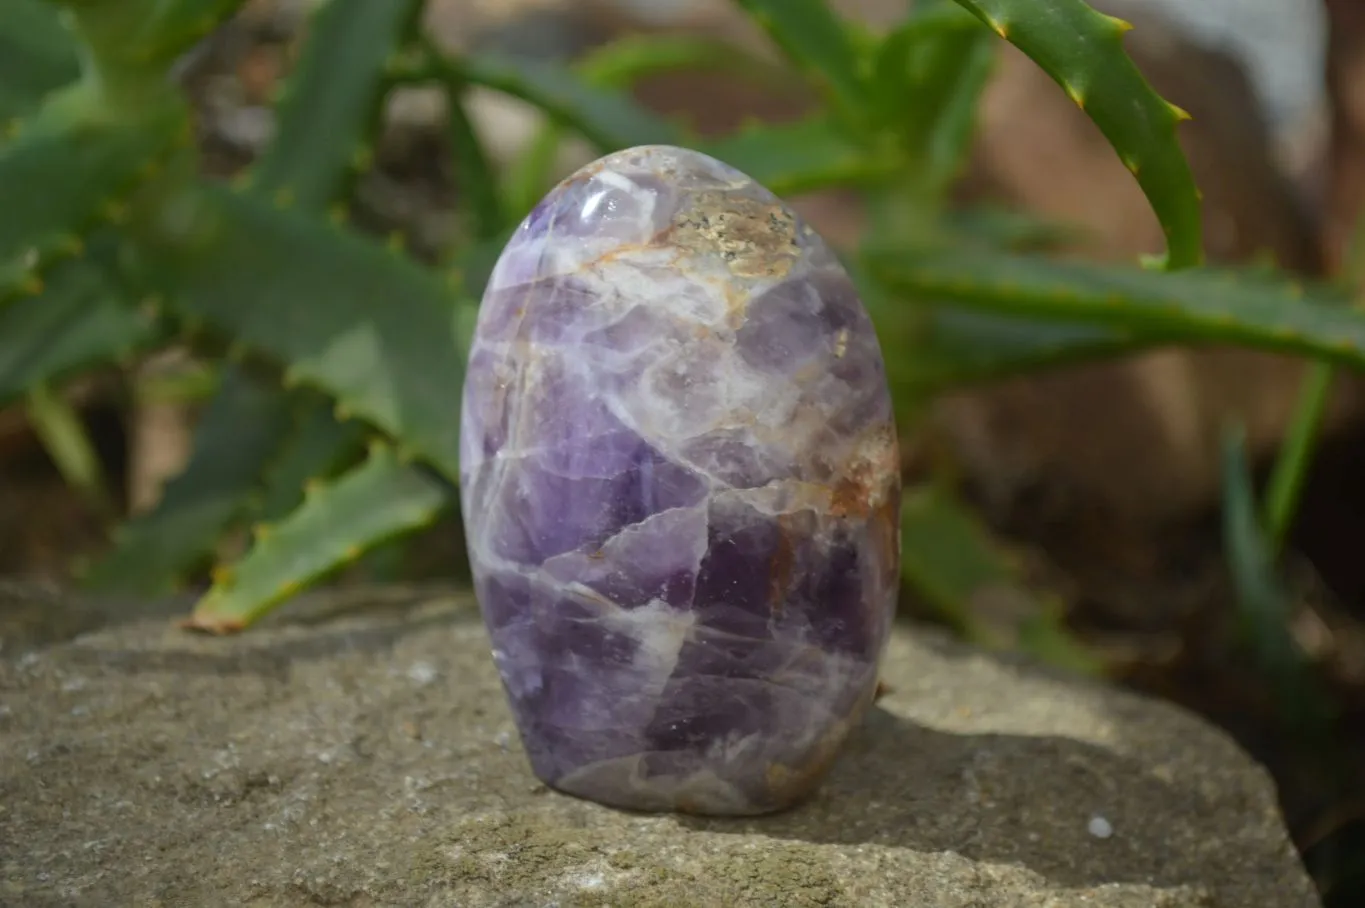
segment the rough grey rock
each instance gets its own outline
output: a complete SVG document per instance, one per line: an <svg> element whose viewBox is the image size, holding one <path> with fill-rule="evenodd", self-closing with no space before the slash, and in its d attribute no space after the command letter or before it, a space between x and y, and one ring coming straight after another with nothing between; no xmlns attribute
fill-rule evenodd
<svg viewBox="0 0 1365 908"><path fill-rule="evenodd" d="M621 813L547 791L531 777L505 707L475 608L462 596L374 597L304 609L236 638L209 638L176 631L163 613L111 621L88 609L64 620L59 598L38 609L17 607L0 594L0 905L489 906L808 906L1240 908L1306 908L1320 904L1285 835L1268 776L1223 734L1175 708L959 647L925 631L898 631L884 674L889 688L814 800L788 813L755 820L715 820ZM78 637L40 646L34 622Z"/></svg>

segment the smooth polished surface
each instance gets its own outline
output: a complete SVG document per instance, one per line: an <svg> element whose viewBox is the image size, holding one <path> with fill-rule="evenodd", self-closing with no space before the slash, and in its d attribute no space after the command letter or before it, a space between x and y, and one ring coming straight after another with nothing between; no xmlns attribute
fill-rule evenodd
<svg viewBox="0 0 1365 908"><path fill-rule="evenodd" d="M697 152L650 145L620 152L586 166L551 192L518 229L495 268L481 307L465 388L462 430L462 501L477 593L524 746L537 776L562 791L621 807L721 814L763 813L789 806L812 791L871 699L894 608L898 568L899 459L884 365L874 330L851 282L827 245L770 192L735 170Z"/></svg>

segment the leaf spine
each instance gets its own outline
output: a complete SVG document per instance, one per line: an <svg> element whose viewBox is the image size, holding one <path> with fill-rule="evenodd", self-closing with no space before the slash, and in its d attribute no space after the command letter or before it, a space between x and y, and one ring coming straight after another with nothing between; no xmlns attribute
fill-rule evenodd
<svg viewBox="0 0 1365 908"><path fill-rule="evenodd" d="M1122 35L1134 29L1133 24L1121 18L1100 13L1100 15L1106 22L1116 35Z"/></svg>

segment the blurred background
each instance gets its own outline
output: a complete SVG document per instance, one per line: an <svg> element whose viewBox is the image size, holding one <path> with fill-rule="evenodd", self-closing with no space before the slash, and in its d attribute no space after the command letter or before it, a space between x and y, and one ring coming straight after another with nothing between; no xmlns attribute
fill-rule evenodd
<svg viewBox="0 0 1365 908"><path fill-rule="evenodd" d="M1117 682L1180 703L1224 727L1273 772L1296 843L1334 905L1365 905L1365 383L1344 373L1337 381L1323 438L1291 539L1294 610L1290 632L1311 660L1335 715L1328 730L1306 731L1284 711L1273 685L1236 650L1233 597L1221 540L1219 433L1232 416L1243 420L1258 469L1265 471L1290 418L1304 366L1299 362L1242 350L1157 351L1105 364L1058 370L940 399L926 437L905 453L911 475L938 457L950 457L992 532L1020 563L1027 583L1065 604L1060 620ZM1108 0L1093 5L1135 23L1125 46L1156 90L1194 116L1179 133L1204 196L1207 252L1212 263L1272 262L1309 277L1335 274L1365 191L1365 4L1355 0ZM963 204L984 202L1075 226L1078 239L1067 255L1124 262L1163 249L1163 236L1138 187L1095 127L1034 64L1001 42L999 63L982 105L971 163L955 192ZM437 42L451 49L490 48L566 61L615 38L634 33L685 32L726 38L760 54L773 53L762 35L725 0L431 0L427 16ZM226 178L242 170L271 139L277 85L288 72L310 4L304 0L254 0L243 15L208 40L179 74L195 101L207 168ZM391 96L374 164L358 185L359 222L378 233L401 230L418 256L447 247L460 205L440 94L405 88ZM106 547L105 519L66 485L18 408L0 411L0 574L66 584L75 565ZM185 461L198 408L192 394L146 395L131 404L92 379L73 389L125 514L146 511ZM648 77L633 92L647 108L691 122L704 135L723 135L749 120L794 120L816 103L804 85L760 85L689 71ZM480 92L471 110L496 162L515 159L543 125L536 110L498 93ZM428 535L399 561L370 558L342 578L443 579L452 571L455 527ZM791 200L829 240L851 244L865 223L856 198L830 191ZM1007 586L980 589L971 606L982 621L1009 625L1021 601ZM875 28L903 16L905 0L834 0L836 9ZM590 148L568 140L557 149L556 170L563 175L594 157ZM187 375L185 357L169 352L139 367L152 377ZM931 622L942 617L911 598L902 611Z"/></svg>

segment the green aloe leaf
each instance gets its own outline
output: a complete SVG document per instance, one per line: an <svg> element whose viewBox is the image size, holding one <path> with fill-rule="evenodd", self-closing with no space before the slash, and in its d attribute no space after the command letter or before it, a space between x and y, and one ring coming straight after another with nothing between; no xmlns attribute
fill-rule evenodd
<svg viewBox="0 0 1365 908"><path fill-rule="evenodd" d="M762 80L778 79L778 73L728 42L690 35L641 34L625 36L593 49L574 62L571 68L586 82L596 87L623 89L650 75L685 69L725 70L739 76Z"/></svg>
<svg viewBox="0 0 1365 908"><path fill-rule="evenodd" d="M332 483L312 486L301 506L277 525L259 529L255 544L239 564L223 572L187 621L188 626L219 633L242 630L300 590L382 542L426 526L454 501L449 486L404 463L387 446L374 445L367 461Z"/></svg>
<svg viewBox="0 0 1365 908"><path fill-rule="evenodd" d="M1336 378L1333 365L1320 362L1311 365L1304 376L1291 420L1285 431L1265 492L1264 510L1265 528L1272 555L1279 556L1294 522L1302 490L1307 481L1316 448L1323 433L1323 420L1328 408ZM1360 291L1365 273L1365 219L1358 219L1347 244L1340 274L1342 282Z"/></svg>
<svg viewBox="0 0 1365 908"><path fill-rule="evenodd" d="M505 229L492 238L467 245L458 252L452 272L452 278L459 281L467 298L472 301L481 299L491 275L504 248L516 229L515 225ZM472 337L472 325L468 333Z"/></svg>
<svg viewBox="0 0 1365 908"><path fill-rule="evenodd" d="M1284 664L1299 659L1294 643L1287 633L1292 614L1289 598L1277 575L1274 558L1260 522L1250 465L1245 446L1245 432L1231 427L1224 432L1222 444L1223 500L1224 533L1233 578L1243 610L1242 619L1262 661L1271 664Z"/></svg>
<svg viewBox="0 0 1365 908"><path fill-rule="evenodd" d="M1043 322L983 312L944 307L907 313L903 320L892 314L873 313L883 342L908 352L888 364L889 377L899 392L922 395L1005 379L1016 375L1113 357L1157 345L1156 339L1142 334L1101 326L1055 322ZM905 327L884 327L888 321Z"/></svg>
<svg viewBox="0 0 1365 908"><path fill-rule="evenodd" d="M1203 258L1200 196L1175 132L1178 123L1189 116L1154 92L1123 48L1122 35L1132 26L1095 10L1081 0L954 0L1037 63L1097 125L1144 191L1164 230L1168 246L1166 266L1173 269L1199 265Z"/></svg>
<svg viewBox="0 0 1365 908"><path fill-rule="evenodd" d="M1107 326L1051 321L945 306L908 305L888 292L888 288L873 279L862 261L850 258L844 262L857 287L885 349L905 351L905 355L887 356L886 367L899 419L906 426L915 424L929 400L936 393L1007 378L1022 373L1100 359L1132 351L1158 343L1153 336Z"/></svg>
<svg viewBox="0 0 1365 908"><path fill-rule="evenodd" d="M570 69L562 66L514 56L483 53L461 58L434 55L429 59L444 80L484 86L523 100L543 110L550 119L580 133L603 152L647 144L687 144L685 134L669 121L652 113L618 91L592 87Z"/></svg>
<svg viewBox="0 0 1365 908"><path fill-rule="evenodd" d="M1309 661L1290 631L1294 611L1291 591L1279 575L1273 545L1260 518L1245 443L1245 433L1239 428L1230 428L1224 432L1222 449L1223 473L1223 535L1236 598L1241 637L1260 669L1274 686L1285 716L1294 722L1319 731L1335 710L1332 700L1313 675Z"/></svg>
<svg viewBox="0 0 1365 908"><path fill-rule="evenodd" d="M107 116L99 96L84 83L78 83L47 102L39 114L25 123L17 136L0 147L0 185L3 189L3 214L0 218L0 298L22 287L37 285L39 269L57 253L79 251L85 235L98 225L118 218L127 197L183 137L187 123L182 106L151 103L140 112Z"/></svg>
<svg viewBox="0 0 1365 908"><path fill-rule="evenodd" d="M479 242L497 236L509 226L496 172L468 113L462 86L452 86L449 96L450 105L449 128L456 171L456 185L464 200L464 206L469 215L474 239Z"/></svg>
<svg viewBox="0 0 1365 908"><path fill-rule="evenodd" d="M17 398L31 387L57 381L88 367L124 361L159 338L154 319L149 314L137 311L120 298L118 290L112 287L103 269L84 257L65 261L52 268L42 293L15 301L0 309L0 408Z"/></svg>
<svg viewBox="0 0 1365 908"><path fill-rule="evenodd" d="M905 489L903 496L901 518L901 578L945 621L970 639L981 639L986 633L972 614L971 597L984 587L1010 584L1014 579L1011 569L990 546L987 533L976 518L968 513L950 494L934 484Z"/></svg>
<svg viewBox="0 0 1365 908"><path fill-rule="evenodd" d="M246 0L76 0L63 3L75 16L79 32L94 52L111 70L148 69L165 65L186 51L224 22L245 4Z"/></svg>
<svg viewBox="0 0 1365 908"><path fill-rule="evenodd" d="M1103 668L1096 656L1063 626L1060 603L1053 598L1041 596L1026 588L1014 559L991 535L986 526L949 491L937 485L925 485L905 490L901 512L902 579L947 623L977 645L1025 652L1044 661L1079 672L1098 674ZM984 604L992 600L1009 602L1009 609L995 608L995 615L988 615Z"/></svg>
<svg viewBox="0 0 1365 908"><path fill-rule="evenodd" d="M188 50L233 16L246 4L246 0L135 0L121 0L130 19L138 20L138 27L133 37L133 45L141 50L142 57L149 62L158 62L170 59Z"/></svg>
<svg viewBox="0 0 1365 908"><path fill-rule="evenodd" d="M1008 316L1091 324L1140 333L1160 342L1233 344L1280 352L1312 356L1358 368L1365 367L1365 313L1345 306L1342 293L1335 287L1304 288L1226 271L1198 269L1180 273L1156 273L1136 268L1050 261L1040 258L965 249L936 249L907 252L868 252L864 263L869 275L895 294L917 303L952 306Z"/></svg>
<svg viewBox="0 0 1365 908"><path fill-rule="evenodd" d="M226 333L234 340L283 364L286 382L308 385L334 397L344 415L360 417L385 430L449 476L458 477L459 394L467 345L458 289L445 285L434 273L366 239L296 211L276 209L257 195L207 186L168 201L157 223L139 225L144 247L143 277L177 311Z"/></svg>
<svg viewBox="0 0 1365 908"><path fill-rule="evenodd" d="M117 530L114 549L89 569L83 583L96 590L141 595L160 595L174 590L182 576L210 556L223 531L244 511L267 463L278 449L279 439L289 426L288 399L280 391L257 382L232 368L225 372L217 393L195 427L191 458L182 472L167 484L157 505L149 512L134 518Z"/></svg>
<svg viewBox="0 0 1365 908"><path fill-rule="evenodd" d="M737 0L739 6L766 31L789 58L838 106L842 113L859 122L866 116L870 102L870 90L863 71L859 51L849 30L823 0Z"/></svg>
<svg viewBox="0 0 1365 908"><path fill-rule="evenodd" d="M81 493L97 512L107 517L113 509L103 468L88 431L77 409L68 400L45 385L37 385L30 389L26 402L26 412L29 422L44 448L68 485Z"/></svg>
<svg viewBox="0 0 1365 908"><path fill-rule="evenodd" d="M531 211L534 207L553 186L559 175L555 171L557 158L564 139L565 128L551 121L543 125L519 156L505 167L501 182L507 211L518 220Z"/></svg>
<svg viewBox="0 0 1365 908"><path fill-rule="evenodd" d="M911 161L907 166L916 182L937 197L947 190L966 159L974 132L977 104L993 70L996 57L996 42L977 20L949 0L916 3L912 16L883 40L874 60L874 107L878 121L898 135Z"/></svg>
<svg viewBox="0 0 1365 908"><path fill-rule="evenodd" d="M52 4L38 0L5 0L0 5L0 136L6 124L37 109L47 94L74 81L80 74L78 47L73 37L61 23L59 11Z"/></svg>
<svg viewBox="0 0 1365 908"><path fill-rule="evenodd" d="M1314 363L1309 365L1289 424L1286 428L1279 452L1265 492L1264 516L1267 541L1273 555L1280 553L1293 526L1301 493L1307 482L1314 454L1322 434L1322 423L1329 404L1335 377L1334 367L1323 363Z"/></svg>
<svg viewBox="0 0 1365 908"><path fill-rule="evenodd" d="M343 421L336 418L332 402L321 394L295 391L294 429L278 455L266 471L260 505L256 511L256 520L269 524L280 521L302 503L305 488L309 483L330 480L340 470L349 466L363 454L367 431L364 425L352 420Z"/></svg>
<svg viewBox="0 0 1365 908"><path fill-rule="evenodd" d="M796 194L834 186L858 186L880 183L903 167L903 161L892 155L871 153L856 144L828 117L818 116L788 123L753 125L713 142L703 144L699 149L739 169L779 195Z"/></svg>
<svg viewBox="0 0 1365 908"><path fill-rule="evenodd" d="M300 57L289 78L279 109L278 133L252 171L251 187L308 210L323 210L339 193L357 152L377 120L384 91L383 79L391 55L422 9L419 0L329 0L314 15Z"/></svg>
<svg viewBox="0 0 1365 908"><path fill-rule="evenodd" d="M946 228L962 238L963 242L1014 252L1049 252L1082 246L1089 237L1088 229L1076 223L1048 219L991 205L978 205L943 212L941 222Z"/></svg>

